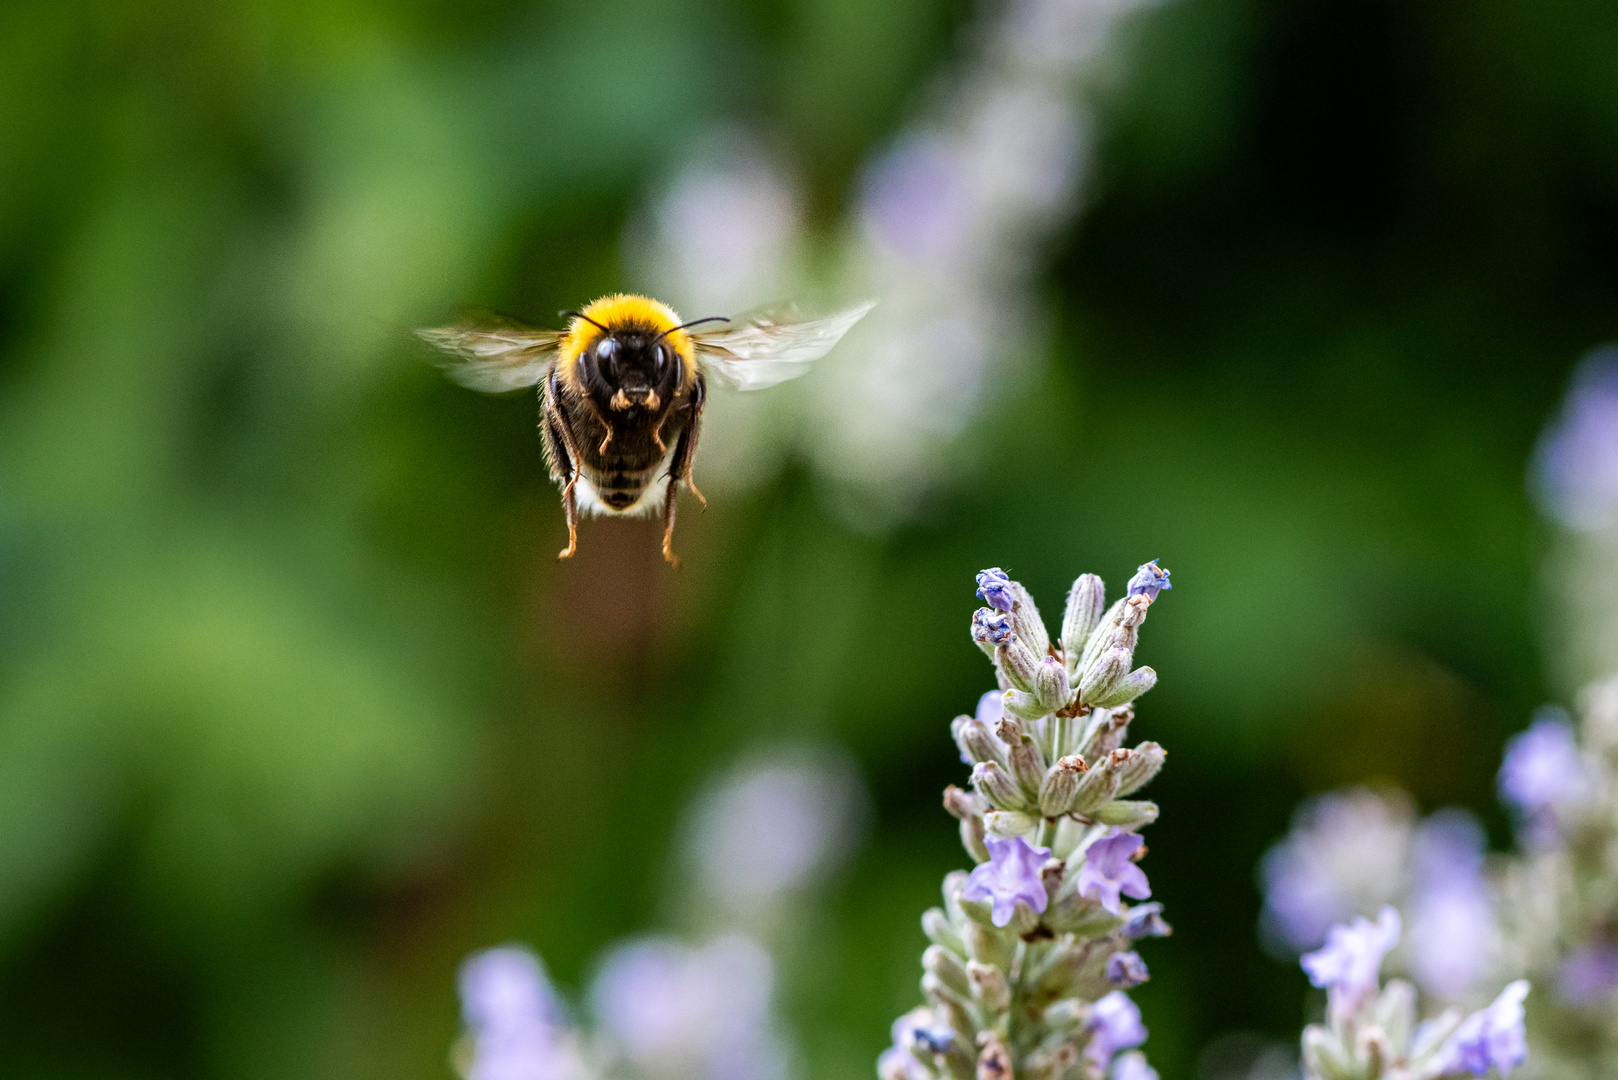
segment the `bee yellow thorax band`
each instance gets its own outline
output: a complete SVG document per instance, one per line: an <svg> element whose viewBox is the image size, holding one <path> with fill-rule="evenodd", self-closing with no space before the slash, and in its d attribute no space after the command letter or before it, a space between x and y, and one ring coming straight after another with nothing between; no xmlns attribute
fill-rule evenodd
<svg viewBox="0 0 1618 1080"><path fill-rule="evenodd" d="M558 353L558 367L570 375L578 357L604 333L594 323L611 330L632 326L652 329L659 332L670 331L665 339L689 364L692 354L689 336L684 330L673 330L682 323L680 317L667 305L645 296L626 294L613 294L596 300L583 309L581 314L587 318L573 318Z"/></svg>

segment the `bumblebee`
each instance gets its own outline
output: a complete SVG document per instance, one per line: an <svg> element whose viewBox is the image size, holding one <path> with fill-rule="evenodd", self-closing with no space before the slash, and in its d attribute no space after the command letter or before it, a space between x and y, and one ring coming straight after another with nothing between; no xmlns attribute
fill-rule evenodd
<svg viewBox="0 0 1618 1080"><path fill-rule="evenodd" d="M450 377L469 388L494 394L538 385L542 434L549 473L559 487L570 539L559 559L576 553L578 512L631 516L663 513L663 558L678 565L671 547L678 490L682 484L705 506L707 502L691 478L709 379L739 390L759 390L801 375L875 305L867 301L822 318L805 318L790 304L765 306L730 318L710 317L684 323L669 306L644 296L619 294L600 298L578 312L561 312L571 320L564 331L552 331L513 326L458 326L418 330L419 337L456 358L442 363Z"/></svg>

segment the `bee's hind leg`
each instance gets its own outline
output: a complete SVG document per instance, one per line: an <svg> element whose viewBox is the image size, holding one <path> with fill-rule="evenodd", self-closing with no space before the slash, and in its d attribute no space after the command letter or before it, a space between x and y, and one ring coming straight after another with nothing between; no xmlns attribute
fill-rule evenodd
<svg viewBox="0 0 1618 1080"><path fill-rule="evenodd" d="M575 554L577 545L577 502L574 488L578 479L578 474L575 470L572 478L562 492L562 503L569 534L569 545L557 555L559 560L569 559Z"/></svg>
<svg viewBox="0 0 1618 1080"><path fill-rule="evenodd" d="M676 506L680 479L677 473L671 471L668 478L664 503L664 533L662 543L662 553L665 560L672 566L678 568L679 560L672 550L672 539L676 517Z"/></svg>

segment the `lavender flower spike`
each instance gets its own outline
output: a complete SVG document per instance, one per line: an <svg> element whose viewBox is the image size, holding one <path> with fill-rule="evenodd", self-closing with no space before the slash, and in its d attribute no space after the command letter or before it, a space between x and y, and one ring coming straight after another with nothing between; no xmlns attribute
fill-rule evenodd
<svg viewBox="0 0 1618 1080"><path fill-rule="evenodd" d="M1145 842L1139 835L1115 831L1109 835L1093 842L1085 852L1085 863L1079 874L1076 885L1079 895L1099 900L1108 913L1119 914L1121 893L1135 899L1148 899L1151 892L1145 873L1130 858Z"/></svg>
<svg viewBox="0 0 1618 1080"><path fill-rule="evenodd" d="M1015 600L1011 580L999 567L984 570L977 574L976 579L978 586L976 595L984 600L991 607L1001 612L1011 612Z"/></svg>
<svg viewBox="0 0 1618 1080"><path fill-rule="evenodd" d="M1118 1051L1137 1048L1146 1041L1148 1033L1142 1022L1138 1006L1121 991L1114 991L1094 1003L1089 1024L1094 1033L1086 1052L1092 1061L1104 1068Z"/></svg>
<svg viewBox="0 0 1618 1080"><path fill-rule="evenodd" d="M1401 929L1400 915L1393 907L1383 906L1375 924L1361 917L1346 925L1340 924L1329 929L1325 948L1302 956L1300 963L1314 986L1326 988L1333 1008L1350 1012L1363 997L1377 991L1380 966L1383 959L1399 940Z"/></svg>
<svg viewBox="0 0 1618 1080"><path fill-rule="evenodd" d="M1442 1075L1463 1071L1482 1077L1493 1067L1503 1076L1526 1062L1527 1050L1523 1002L1530 989L1527 980L1519 980L1507 986L1490 1006L1467 1017L1440 1051L1438 1070Z"/></svg>
<svg viewBox="0 0 1618 1080"><path fill-rule="evenodd" d="M1155 559L1140 566L1135 575L1128 581L1127 590L1129 596L1144 595L1148 601L1156 600L1159 591L1172 589L1169 579L1169 571L1161 568Z"/></svg>
<svg viewBox="0 0 1618 1080"><path fill-rule="evenodd" d="M1048 895L1041 876L1042 864L1051 856L1048 848L1031 846L1022 836L1007 840L988 835L986 842L992 860L973 869L961 894L964 900L992 903L991 919L996 928L1009 925L1019 901L1026 902L1035 913L1044 913L1048 903Z"/></svg>

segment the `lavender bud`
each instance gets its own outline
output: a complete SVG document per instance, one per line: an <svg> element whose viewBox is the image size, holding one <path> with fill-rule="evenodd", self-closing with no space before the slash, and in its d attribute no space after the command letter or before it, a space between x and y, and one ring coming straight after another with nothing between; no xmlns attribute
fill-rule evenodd
<svg viewBox="0 0 1618 1080"><path fill-rule="evenodd" d="M1073 998L1063 998L1054 1002L1045 1009L1042 1018L1047 1025L1058 1031L1079 1027L1089 1020L1088 1004Z"/></svg>
<svg viewBox="0 0 1618 1080"><path fill-rule="evenodd" d="M1100 623L1104 607L1104 585L1098 575L1086 574L1076 579L1068 595L1061 633L1061 644L1070 664L1075 668L1090 635Z"/></svg>
<svg viewBox="0 0 1618 1080"><path fill-rule="evenodd" d="M987 862L991 856L986 844L986 825L981 817L974 816L962 820L959 827L960 835L963 846L977 863Z"/></svg>
<svg viewBox="0 0 1618 1080"><path fill-rule="evenodd" d="M1004 711L1022 719L1037 720L1047 715L1050 711L1043 706L1035 695L1012 689L1003 694Z"/></svg>
<svg viewBox="0 0 1618 1080"><path fill-rule="evenodd" d="M1114 800L1104 804L1089 815L1097 822L1129 830L1135 830L1155 821L1159 815L1159 808L1154 802L1146 801Z"/></svg>
<svg viewBox="0 0 1618 1080"><path fill-rule="evenodd" d="M1060 759L1046 772L1039 789L1039 805L1041 813L1050 818L1068 813L1071 809L1080 781L1086 770L1083 758L1077 755L1069 755Z"/></svg>
<svg viewBox="0 0 1618 1080"><path fill-rule="evenodd" d="M1037 798L1045 770L1043 755L1031 738L1022 733L1019 725L1013 720L1002 720L998 733L999 737L1009 748L1008 758L1011 772L1027 798L1031 801Z"/></svg>
<svg viewBox="0 0 1618 1080"><path fill-rule="evenodd" d="M942 909L936 907L927 909L922 918L922 928L929 939L935 944L962 956L966 953L965 944L946 914Z"/></svg>
<svg viewBox="0 0 1618 1080"><path fill-rule="evenodd" d="M1017 938L1007 929L1003 931L994 927L986 920L980 923L975 921L968 929L967 938L968 954L971 959L1009 971L1014 954Z"/></svg>
<svg viewBox="0 0 1618 1080"><path fill-rule="evenodd" d="M953 784L946 787L942 801L945 808L951 815L963 821L980 816L985 807L978 796L966 792Z"/></svg>
<svg viewBox="0 0 1618 1080"><path fill-rule="evenodd" d="M947 1010L951 1005L964 1010L970 1000L970 995L958 993L935 974L929 971L924 973L921 980L922 993L935 1010Z"/></svg>
<svg viewBox="0 0 1618 1080"><path fill-rule="evenodd" d="M1054 857L1046 860L1041 869L1041 879L1045 889L1047 898L1046 907L1056 898L1065 877L1065 864L1063 860Z"/></svg>
<svg viewBox="0 0 1618 1080"><path fill-rule="evenodd" d="M1020 639L1015 637L995 650L995 661L1000 671L1014 688L1029 693L1034 693L1040 660Z"/></svg>
<svg viewBox="0 0 1618 1080"><path fill-rule="evenodd" d="M1156 671L1148 666L1142 666L1125 676L1112 686L1110 690L1097 698L1094 704L1101 707L1116 707L1128 704L1155 686L1157 679Z"/></svg>
<svg viewBox="0 0 1618 1080"><path fill-rule="evenodd" d="M1108 695L1129 673L1133 658L1132 649L1117 647L1104 652L1082 672L1079 684L1080 699L1086 703L1094 705Z"/></svg>
<svg viewBox="0 0 1618 1080"><path fill-rule="evenodd" d="M1132 939L1169 936L1173 929L1161 918L1162 904L1154 902L1135 906L1128 910L1122 929L1125 934Z"/></svg>
<svg viewBox="0 0 1618 1080"><path fill-rule="evenodd" d="M980 761L1004 761L1002 748L998 745L986 725L974 717L961 716L952 721L951 729L957 744L961 750L963 762L970 764Z"/></svg>
<svg viewBox="0 0 1618 1080"><path fill-rule="evenodd" d="M983 1048L977 1061L976 1080L1013 1080L1013 1069L1011 1056L1005 1045L996 1038L992 1037Z"/></svg>
<svg viewBox="0 0 1618 1080"><path fill-rule="evenodd" d="M1171 590L1172 586L1169 582L1170 572L1159 567L1155 559L1140 566L1128 583L1127 592L1130 597L1143 596L1149 603L1157 598L1159 591Z"/></svg>
<svg viewBox="0 0 1618 1080"><path fill-rule="evenodd" d="M1030 834L1040 823L1040 819L1032 814L1019 811L989 811L984 816L984 823L988 832L994 836L1007 839L1012 839Z"/></svg>
<svg viewBox="0 0 1618 1080"><path fill-rule="evenodd" d="M1128 762L1131 751L1119 749L1114 751L1091 768L1081 779L1073 801L1072 812L1088 816L1105 804L1111 801L1117 790L1124 764Z"/></svg>
<svg viewBox="0 0 1618 1080"><path fill-rule="evenodd" d="M1061 996L1069 990L1078 972L1084 965L1092 947L1091 943L1073 935L1064 935L1047 953L1031 981L1041 992Z"/></svg>
<svg viewBox="0 0 1618 1080"><path fill-rule="evenodd" d="M973 770L971 780L978 793L990 803L1004 810L1022 810L1029 807L1029 803L1014 780L996 761L978 762Z"/></svg>
<svg viewBox="0 0 1618 1080"><path fill-rule="evenodd" d="M993 657L995 648L1011 640L1012 630L1010 621L1008 616L988 608L979 608L973 615L971 626L971 637L988 656Z"/></svg>
<svg viewBox="0 0 1618 1080"><path fill-rule="evenodd" d="M974 961L969 961L964 972L969 978L973 994L989 1013L999 1013L1005 1011L1010 1006L1011 988L1005 975L999 968Z"/></svg>
<svg viewBox="0 0 1618 1080"><path fill-rule="evenodd" d="M1047 712L1053 712L1065 708L1069 703L1071 696L1067 670L1061 661L1052 656L1047 656L1040 664L1036 672L1034 687L1034 695Z"/></svg>
<svg viewBox="0 0 1618 1080"><path fill-rule="evenodd" d="M1120 746L1127 733L1127 728L1133 717L1133 710L1126 706L1115 710L1097 709L1092 713L1090 723L1081 739L1078 751L1089 762L1096 762L1106 757Z"/></svg>
<svg viewBox="0 0 1618 1080"><path fill-rule="evenodd" d="M989 568L976 575L977 588L976 595L981 598L992 608L1001 612L1010 612L1013 607L1014 594L1011 581L1001 568Z"/></svg>
<svg viewBox="0 0 1618 1080"><path fill-rule="evenodd" d="M947 874L943 880L942 891L944 902L944 909L954 925L962 925L968 918L961 903L961 896L969 880L968 871L957 870Z"/></svg>
<svg viewBox="0 0 1618 1080"><path fill-rule="evenodd" d="M1136 747L1122 771L1117 796L1126 796L1138 790L1156 776L1165 763L1166 753L1160 745L1154 742L1146 742Z"/></svg>
<svg viewBox="0 0 1618 1080"><path fill-rule="evenodd" d="M1150 979L1148 969L1141 957L1134 951L1114 953L1107 961L1105 971L1107 981L1116 988L1127 990L1144 983Z"/></svg>
<svg viewBox="0 0 1618 1080"><path fill-rule="evenodd" d="M931 945L924 951L922 959L924 970L938 977L944 984L964 997L969 997L972 993L972 983L968 976L966 967L954 953L937 945Z"/></svg>
<svg viewBox="0 0 1618 1080"><path fill-rule="evenodd" d="M1124 649L1132 656L1138 641L1138 627L1145 617L1151 603L1141 596L1127 597L1115 604L1101 626L1088 643L1078 668L1080 672L1088 671L1108 652L1117 649Z"/></svg>

